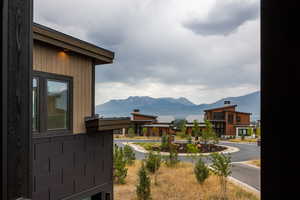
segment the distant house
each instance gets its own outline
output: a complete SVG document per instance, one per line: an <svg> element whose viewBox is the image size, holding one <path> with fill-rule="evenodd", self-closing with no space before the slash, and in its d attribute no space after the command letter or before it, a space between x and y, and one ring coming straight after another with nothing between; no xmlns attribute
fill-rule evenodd
<svg viewBox="0 0 300 200"><path fill-rule="evenodd" d="M132 115L131 119L131 123L133 127L135 133L140 136L143 136L143 127L144 125L156 123L157 119L157 116L144 114L140 113L139 109L135 109L131 114Z"/></svg>
<svg viewBox="0 0 300 200"><path fill-rule="evenodd" d="M222 137L235 136L240 137L242 134L247 135L248 133L248 129L252 127L250 123L250 119L251 113L243 112L236 111L236 109L237 105L234 105L230 104L230 101L225 101L223 107L214 108L205 110L204 112L205 112L204 118L212 123L217 134Z"/></svg>
<svg viewBox="0 0 300 200"><path fill-rule="evenodd" d="M199 130L202 132L205 128L206 126L204 122L204 115L190 115L186 117L186 134L191 135L192 135L194 125L194 121L197 121L199 126Z"/></svg>
<svg viewBox="0 0 300 200"><path fill-rule="evenodd" d="M174 133L173 128L172 130L172 125L175 119L173 116L158 116L156 120L156 121L151 124L144 125L143 127L146 128L146 136L163 136L161 135L166 134L168 135Z"/></svg>

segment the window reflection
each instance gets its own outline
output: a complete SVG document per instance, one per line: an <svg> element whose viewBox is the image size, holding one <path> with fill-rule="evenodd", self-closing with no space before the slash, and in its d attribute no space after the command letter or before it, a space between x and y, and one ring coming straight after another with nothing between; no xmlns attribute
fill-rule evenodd
<svg viewBox="0 0 300 200"><path fill-rule="evenodd" d="M68 84L69 83L60 81L48 80L47 83L47 110L48 114L47 119L47 124L48 130L59 129L67 129L68 127L68 114L69 110L68 109Z"/></svg>

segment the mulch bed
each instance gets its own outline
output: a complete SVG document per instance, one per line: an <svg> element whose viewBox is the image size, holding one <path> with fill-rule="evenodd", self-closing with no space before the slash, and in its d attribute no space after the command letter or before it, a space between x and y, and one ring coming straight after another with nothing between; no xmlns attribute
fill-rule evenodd
<svg viewBox="0 0 300 200"><path fill-rule="evenodd" d="M213 144L197 144L197 146L200 151L200 153L208 153L219 152L224 150L228 148L221 146ZM187 153L187 143L173 143L173 148L175 148L178 153ZM169 148L163 149L160 148L162 147L153 146L152 149L153 151L170 152L170 150Z"/></svg>

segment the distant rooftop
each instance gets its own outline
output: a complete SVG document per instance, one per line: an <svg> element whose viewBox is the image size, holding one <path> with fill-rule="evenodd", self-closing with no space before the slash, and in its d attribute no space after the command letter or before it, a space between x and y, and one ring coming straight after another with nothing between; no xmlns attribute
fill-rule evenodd
<svg viewBox="0 0 300 200"><path fill-rule="evenodd" d="M186 117L187 123L193 123L195 119L196 120L199 122L197 123L203 123L204 121L204 115L189 115Z"/></svg>
<svg viewBox="0 0 300 200"><path fill-rule="evenodd" d="M159 124L160 123L170 123L176 119L172 116L158 116L157 120Z"/></svg>
<svg viewBox="0 0 300 200"><path fill-rule="evenodd" d="M227 108L233 107L237 107L237 106L235 103L234 105L230 104L229 105L225 105L218 107L207 109L203 111L209 111L218 109Z"/></svg>

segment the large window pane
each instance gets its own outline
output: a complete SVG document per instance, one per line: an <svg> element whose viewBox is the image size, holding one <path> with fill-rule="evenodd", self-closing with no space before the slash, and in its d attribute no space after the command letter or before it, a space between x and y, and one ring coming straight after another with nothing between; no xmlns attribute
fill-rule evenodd
<svg viewBox="0 0 300 200"><path fill-rule="evenodd" d="M38 80L37 78L33 78L32 93L33 97L32 99L33 103L32 107L33 111L33 116L32 116L33 118L32 123L33 121L32 127L33 131L37 131L38 129L38 123L39 115L38 104L39 106L38 99Z"/></svg>
<svg viewBox="0 0 300 200"><path fill-rule="evenodd" d="M61 129L65 129L69 128L68 125L68 118L69 114L68 105L68 84L69 83L60 81L48 80L47 83L47 110L48 114L47 119L47 126L48 130Z"/></svg>

